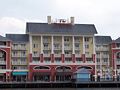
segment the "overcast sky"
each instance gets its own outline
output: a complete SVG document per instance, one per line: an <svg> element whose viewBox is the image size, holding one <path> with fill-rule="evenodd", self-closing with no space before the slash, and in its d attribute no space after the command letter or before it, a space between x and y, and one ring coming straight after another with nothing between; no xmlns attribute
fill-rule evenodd
<svg viewBox="0 0 120 90"><path fill-rule="evenodd" d="M0 35L4 35L3 36L7 33L25 33L26 23L27 22L47 22L46 19L47 21L46 17L49 15L52 16L53 19L60 18L66 19L72 16L76 17L75 18L75 23L84 24L95 24L97 30L99 35L105 35L109 36L109 35L114 39L118 39L116 38L120 37L120 0L0 0Z"/></svg>

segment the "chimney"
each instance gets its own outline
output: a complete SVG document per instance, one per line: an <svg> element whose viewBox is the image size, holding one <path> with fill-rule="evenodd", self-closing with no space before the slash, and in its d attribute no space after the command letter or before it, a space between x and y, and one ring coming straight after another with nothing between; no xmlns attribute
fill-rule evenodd
<svg viewBox="0 0 120 90"><path fill-rule="evenodd" d="M73 26L74 24L74 17L70 17L70 22Z"/></svg>
<svg viewBox="0 0 120 90"><path fill-rule="evenodd" d="M51 24L51 16L47 16L47 20L48 24Z"/></svg>

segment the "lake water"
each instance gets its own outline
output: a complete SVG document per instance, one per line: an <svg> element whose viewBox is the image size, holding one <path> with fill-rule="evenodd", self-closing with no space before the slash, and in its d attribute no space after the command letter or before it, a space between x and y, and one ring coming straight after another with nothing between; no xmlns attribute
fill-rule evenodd
<svg viewBox="0 0 120 90"><path fill-rule="evenodd" d="M16 89L0 89L1 90L120 90L120 88L33 88L27 89L29 88L25 89L18 88Z"/></svg>

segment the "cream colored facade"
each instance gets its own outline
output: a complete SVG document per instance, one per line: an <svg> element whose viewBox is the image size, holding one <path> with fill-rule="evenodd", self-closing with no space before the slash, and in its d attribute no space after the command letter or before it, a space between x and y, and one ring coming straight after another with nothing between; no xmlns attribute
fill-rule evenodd
<svg viewBox="0 0 120 90"><path fill-rule="evenodd" d="M61 54L65 54L65 58L71 58L73 53L74 54L75 54L76 59L76 63L78 63L78 62L82 64L84 62L81 60L76 58L81 58L83 53L84 55L85 53L86 59L86 64L87 62L89 63L93 63L93 60L91 59L93 54L95 54L94 47L95 46L93 42L94 42L94 36L81 36L65 35L61 36L53 35L32 35L30 36L31 38L29 39L32 39L30 43L31 44L30 47L30 51L32 51L32 57L34 58L33 61L35 63L40 62L40 57L39 59L40 54L44 53L43 54L43 56L48 59L44 59L44 63L49 63L47 62L51 63L51 60L49 58L51 54L54 54L55 59L56 58L60 58L61 56ZM72 60L68 59L65 60L66 63L70 63L73 64ZM56 59L55 62L61 61Z"/></svg>
<svg viewBox="0 0 120 90"><path fill-rule="evenodd" d="M20 71L18 70L28 71L28 62L29 48L29 43L18 43L16 42L12 44L11 58L11 63L13 72L14 71L18 71L16 70Z"/></svg>

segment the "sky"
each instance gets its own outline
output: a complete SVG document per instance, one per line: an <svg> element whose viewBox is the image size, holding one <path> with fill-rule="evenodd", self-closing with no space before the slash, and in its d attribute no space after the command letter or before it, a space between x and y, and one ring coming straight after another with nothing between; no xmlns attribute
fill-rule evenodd
<svg viewBox="0 0 120 90"><path fill-rule="evenodd" d="M53 20L54 19L58 19L60 18L67 19L72 16L75 17L75 23L78 24L94 24L98 32L97 36L98 35L105 35L113 37L111 38L114 39L118 39L116 38L120 37L120 0L0 0L0 35L5 36L6 33L15 33L24 34L26 29L26 22L47 22L47 16L51 16Z"/></svg>

